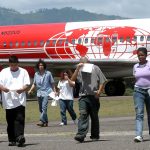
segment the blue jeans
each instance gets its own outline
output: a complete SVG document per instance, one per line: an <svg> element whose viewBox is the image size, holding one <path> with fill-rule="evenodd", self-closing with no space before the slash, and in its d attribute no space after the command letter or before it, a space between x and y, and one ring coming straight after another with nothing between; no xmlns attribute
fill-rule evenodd
<svg viewBox="0 0 150 150"><path fill-rule="evenodd" d="M44 96L46 97L38 97L39 108L40 114L41 112L40 117L40 121L42 121L44 123L48 123L47 109L48 103L48 96Z"/></svg>
<svg viewBox="0 0 150 150"><path fill-rule="evenodd" d="M150 133L150 97L147 91L147 89L143 89L135 87L137 88L134 89L134 93L133 96L135 108L136 116L136 136L142 136L143 131L143 127L144 113L144 105L145 103L147 114L148 123L149 131L149 135Z"/></svg>
<svg viewBox="0 0 150 150"><path fill-rule="evenodd" d="M77 117L75 112L73 108L73 100L64 100L60 99L59 101L60 109L61 119L64 124L67 125L67 121L66 112L67 109L69 113L72 119L72 120L76 120Z"/></svg>

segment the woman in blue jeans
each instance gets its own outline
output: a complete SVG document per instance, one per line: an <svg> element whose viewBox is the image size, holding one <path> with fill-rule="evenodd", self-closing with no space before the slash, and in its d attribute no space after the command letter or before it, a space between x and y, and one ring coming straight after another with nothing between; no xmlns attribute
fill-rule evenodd
<svg viewBox="0 0 150 150"><path fill-rule="evenodd" d="M149 135L150 133L150 63L147 59L146 61L147 53L147 49L143 47L139 47L137 51L137 55L139 60L139 63L135 64L133 70L133 74L136 80L134 87L134 92L133 96L135 108L136 116L136 135L134 139L135 142L142 142L143 140L143 129L144 111L144 105L145 103L147 114L148 123L149 131Z"/></svg>
<svg viewBox="0 0 150 150"><path fill-rule="evenodd" d="M75 86L75 82L70 80L71 75L71 71L69 70L65 71L64 70L61 74L61 78L59 82L58 83L58 87L57 85L59 92L59 101L60 107L61 121L60 125L67 125L67 121L66 112L67 109L71 117L75 124L76 123L77 123L76 119L77 117L75 112L73 108L73 103L74 99L73 94L73 86Z"/></svg>

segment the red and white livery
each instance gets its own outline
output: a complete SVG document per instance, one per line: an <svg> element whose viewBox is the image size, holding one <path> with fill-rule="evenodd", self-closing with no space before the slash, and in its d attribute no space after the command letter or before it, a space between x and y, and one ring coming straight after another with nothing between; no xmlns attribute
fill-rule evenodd
<svg viewBox="0 0 150 150"><path fill-rule="evenodd" d="M106 77L112 80L107 83L105 87L105 91L107 95L123 95L125 91L125 87L122 78L132 76L132 69L133 65L138 61L136 53L138 47L146 47L148 50L148 59L150 52L150 19L129 19L127 20L119 20L78 22L59 23L41 24L24 25L4 26L0 26L0 61L4 66L8 59L9 55L15 54L19 57L20 62L25 63L27 69L32 75L34 72L31 66L41 58L46 61L49 67L55 72L59 69L68 68L74 68L76 63L77 63L82 55L88 57L91 62L96 64L100 66Z"/></svg>

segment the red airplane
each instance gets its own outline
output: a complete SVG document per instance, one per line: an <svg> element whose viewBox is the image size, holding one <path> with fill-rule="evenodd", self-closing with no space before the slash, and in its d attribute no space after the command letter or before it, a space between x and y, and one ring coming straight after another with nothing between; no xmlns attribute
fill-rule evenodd
<svg viewBox="0 0 150 150"><path fill-rule="evenodd" d="M138 61L136 53L137 48L142 46L148 48L148 57L149 59L150 47L150 19L130 19L128 20L118 20L83 22L53 23L47 24L16 25L10 26L0 26L0 61L2 65L1 68L3 68L8 60L8 57L13 54L17 55L20 61L29 72L30 76L33 77L34 73L34 65L41 57L48 64L48 68L55 73L60 71L60 69L69 68L74 69L76 64L78 63L81 56L87 56L91 62L98 65L104 73L109 80L105 87L105 93L108 95L123 95L125 91L125 86L123 80L126 77L132 77L132 68L134 64Z"/></svg>

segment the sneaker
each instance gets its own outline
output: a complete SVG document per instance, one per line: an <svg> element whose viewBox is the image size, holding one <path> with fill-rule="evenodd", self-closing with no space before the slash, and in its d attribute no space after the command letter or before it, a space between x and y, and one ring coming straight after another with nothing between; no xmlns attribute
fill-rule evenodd
<svg viewBox="0 0 150 150"><path fill-rule="evenodd" d="M44 123L42 127L48 127L48 123Z"/></svg>
<svg viewBox="0 0 150 150"><path fill-rule="evenodd" d="M58 125L62 126L66 125L62 122Z"/></svg>
<svg viewBox="0 0 150 150"><path fill-rule="evenodd" d="M8 146L16 146L16 142L9 142Z"/></svg>
<svg viewBox="0 0 150 150"><path fill-rule="evenodd" d="M75 123L73 124L77 125L78 124L78 120L76 119L72 121Z"/></svg>
<svg viewBox="0 0 150 150"><path fill-rule="evenodd" d="M142 142L143 141L143 137L139 136L137 136L134 138L134 142Z"/></svg>
<svg viewBox="0 0 150 150"><path fill-rule="evenodd" d="M84 137L80 135L76 135L74 138L75 140L81 143L84 141Z"/></svg>

